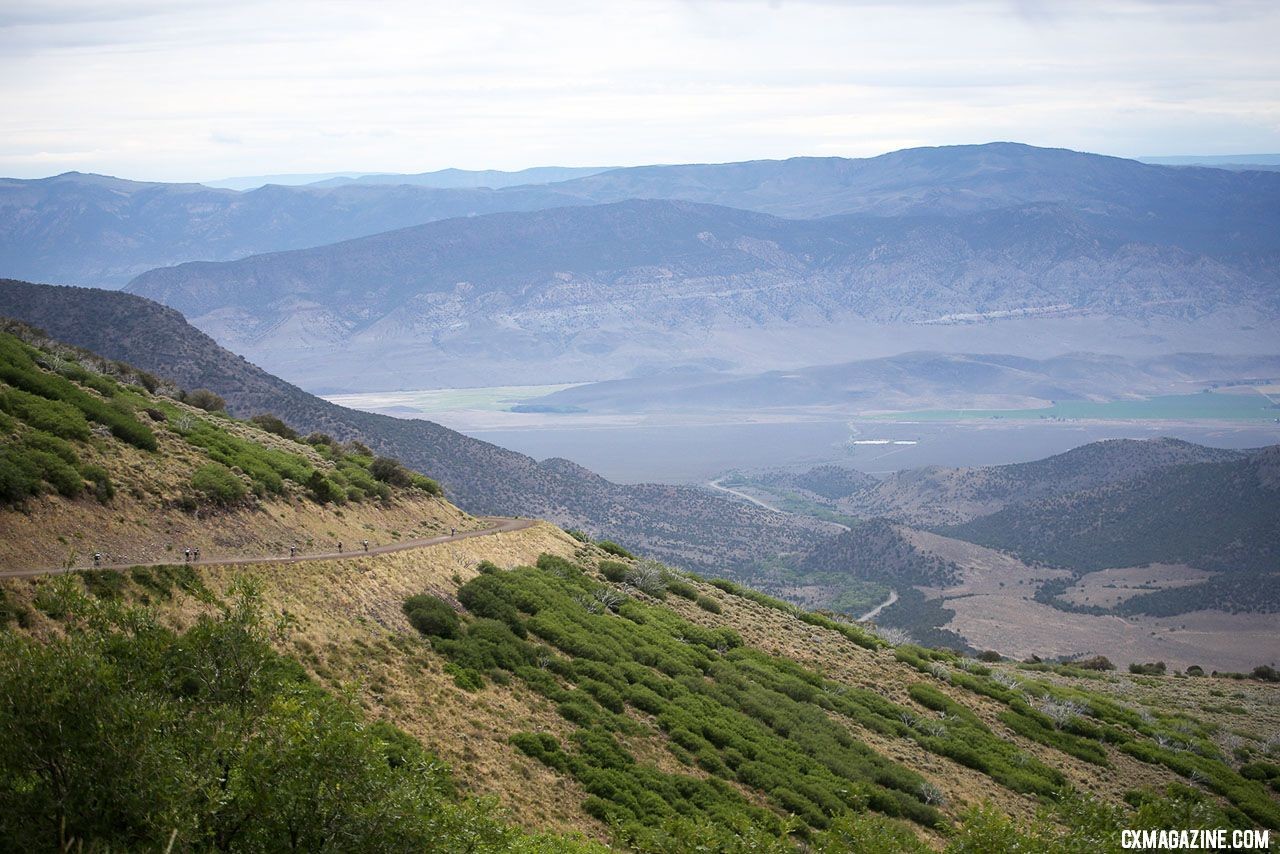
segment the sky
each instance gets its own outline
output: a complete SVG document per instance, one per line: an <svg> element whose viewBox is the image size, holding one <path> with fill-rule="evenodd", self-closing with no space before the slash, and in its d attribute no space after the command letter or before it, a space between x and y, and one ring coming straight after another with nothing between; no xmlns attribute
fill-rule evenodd
<svg viewBox="0 0 1280 854"><path fill-rule="evenodd" d="M869 156L906 147L1009 140L1125 156L1280 152L1280 3L1273 0L1080 0L1076 2L809 0L417 0L413 2L240 0L0 0L0 176L39 177L76 169L138 179L176 181L278 173L357 171L420 172L448 167L514 169L538 165L618 166L651 163L714 162L806 155Z"/></svg>

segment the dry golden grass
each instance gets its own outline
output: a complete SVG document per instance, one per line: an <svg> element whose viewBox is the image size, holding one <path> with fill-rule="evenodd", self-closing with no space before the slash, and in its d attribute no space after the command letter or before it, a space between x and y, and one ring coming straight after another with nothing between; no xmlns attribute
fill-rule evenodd
<svg viewBox="0 0 1280 854"><path fill-rule="evenodd" d="M508 743L512 734L522 731L548 732L565 741L574 728L559 715L553 705L515 681L470 692L457 688L439 656L408 624L400 608L406 597L426 591L455 602L459 585L474 577L480 560L490 560L504 568L532 564L542 552L594 562L604 555L596 547L583 545L549 524L539 523L527 529L383 555L249 567L200 567L198 571L208 589L221 596L241 574L257 578L269 607L290 617L291 628L279 641L280 650L297 658L320 683L350 695L373 716L401 726L449 764L465 792L496 797L516 822L531 828L580 831L604 839L608 830L581 810L585 794L579 785L518 752ZM915 682L929 682L975 712L994 732L1063 772L1075 788L1118 801L1129 788L1163 785L1176 779L1171 773L1110 750L1113 769L1106 771L1015 735L997 720L1002 704L944 683L894 659L892 651L865 651L834 631L810 625L791 615L694 581L700 593L718 600L724 612L717 616L680 597L668 595L665 604L693 623L734 628L754 648L798 661L843 684L874 691L927 717L933 714L910 699L906 689ZM1075 680L1038 672L1035 676L1112 694L1134 707L1180 708L1223 725L1223 744L1236 737L1260 746L1280 731L1280 691L1273 686L1213 679L1144 679L1115 674L1096 680ZM886 737L850 723L852 733L880 753L921 773L944 793L947 813L955 817L968 806L989 800L1015 816L1030 817L1039 806L1033 798L1016 795L980 773L923 750L912 740ZM648 725L643 733L625 736L626 747L641 761L668 772L702 775L673 758L664 734ZM156 603L157 614L178 629L189 626L207 607L188 597ZM29 605L39 580L0 580L14 602ZM34 632L57 630L50 621L37 615ZM632 713L638 721L650 723L644 714ZM758 793L742 792L759 803Z"/></svg>

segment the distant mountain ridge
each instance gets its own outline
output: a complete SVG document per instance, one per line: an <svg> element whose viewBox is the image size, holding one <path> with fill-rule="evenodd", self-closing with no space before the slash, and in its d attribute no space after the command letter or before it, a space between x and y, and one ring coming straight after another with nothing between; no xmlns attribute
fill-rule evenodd
<svg viewBox="0 0 1280 854"><path fill-rule="evenodd" d="M608 171L609 167L563 167L549 166L510 171L488 169L484 170L470 170L451 168L421 173L372 173L355 176L337 176L314 182L309 186L328 187L354 184L365 185L389 185L400 184L441 188L478 188L499 189L510 187L560 182Z"/></svg>
<svg viewBox="0 0 1280 854"><path fill-rule="evenodd" d="M127 181L107 176L70 173L37 180L0 179L0 275L117 287L144 270L194 259L228 260L263 252L317 246L439 219L502 210L521 210L583 203L574 197L557 195L540 188L518 189L498 195L497 191L480 189L442 189L402 185L319 187L269 185L244 192L201 185Z"/></svg>
<svg viewBox="0 0 1280 854"><path fill-rule="evenodd" d="M951 216L843 216L799 221L686 201L634 201L447 220L318 248L258 256L222 264L196 262L142 274L128 290L176 307L221 342L310 387L382 388L504 384L612 378L664 360L753 359L749 341L776 335L769 348L801 357L814 330L838 330L854 324L965 322L964 318L1082 315L1140 326L1154 320L1186 325L1215 314L1257 327L1275 325L1280 309L1280 206L1274 233L1237 232L1210 249L1187 248L1204 238L1193 230L1144 243L1145 220L1097 217L1059 206L1036 205Z"/></svg>
<svg viewBox="0 0 1280 854"><path fill-rule="evenodd" d="M852 213L881 216L950 215L1034 204L1062 205L1089 214L1132 218L1149 226L1147 241L1174 226L1187 232L1206 219L1232 227L1204 237L1203 246L1219 242L1222 235L1266 233L1275 215L1280 175L1151 165L1117 158L1007 143L911 149L865 159L814 158L722 164L630 167L547 184L486 190L469 187L407 187L406 180L475 184L473 177L455 175L391 176L399 184L381 185L382 176L369 176L366 183L332 187L268 186L242 193L190 184L131 182L75 173L29 181L0 178L0 274L114 287L147 268L195 260L230 260L252 254L314 246L450 217L646 198L676 199L806 218ZM511 180L544 181L567 173L536 172L524 177L484 173L490 186Z"/></svg>

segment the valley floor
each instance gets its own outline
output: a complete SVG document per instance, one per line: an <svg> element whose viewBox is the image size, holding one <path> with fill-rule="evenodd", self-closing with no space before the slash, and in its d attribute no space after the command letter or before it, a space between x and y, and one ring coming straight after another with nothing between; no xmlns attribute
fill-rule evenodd
<svg viewBox="0 0 1280 854"><path fill-rule="evenodd" d="M1034 600L1035 591L1043 581L1068 575L1066 571L1026 565L1008 554L951 538L913 529L909 535L920 549L954 562L963 570L963 579L952 587L922 590L956 613L945 628L958 633L977 649L994 649L1012 658L1104 655L1121 667L1133 662L1164 661L1169 667L1179 669L1198 664L1208 670L1246 672L1258 665L1280 662L1280 614L1233 614L1208 609L1169 617L1097 615L1065 612ZM1138 577L1150 588L1178 586L1188 583L1188 568L1182 567L1113 569L1084 576L1090 591L1100 588L1113 599L1124 594L1113 585L1117 579ZM1108 600L1095 594L1093 602L1099 605ZM1079 599L1086 595L1077 588L1070 588Z"/></svg>

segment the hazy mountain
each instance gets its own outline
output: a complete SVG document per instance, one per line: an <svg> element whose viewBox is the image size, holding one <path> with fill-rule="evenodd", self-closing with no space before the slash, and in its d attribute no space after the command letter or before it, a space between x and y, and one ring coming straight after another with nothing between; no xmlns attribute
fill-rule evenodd
<svg viewBox="0 0 1280 854"><path fill-rule="evenodd" d="M148 268L193 260L228 260L255 253L313 246L448 217L648 197L713 203L793 217L813 217L845 213L946 215L1030 204L1059 204L1093 215L1128 218L1142 227L1139 240L1159 242L1172 231L1198 237L1201 246L1244 252L1259 235L1273 235L1280 176L1209 169L1169 168L1109 157L1006 143L914 149L864 159L814 158L707 165L637 167L613 170L548 185L477 190L476 182L492 187L512 182L539 183L571 174L554 169L512 173L443 171L422 176L367 176L367 183L335 187L265 186L240 195L199 185L133 182L75 173L32 181L0 179L0 274L113 286ZM411 179L432 186L405 187ZM290 176L263 176L293 183Z"/></svg>
<svg viewBox="0 0 1280 854"><path fill-rule="evenodd" d="M615 484L565 460L537 460L458 433L428 421L399 419L347 409L321 400L243 360L186 323L178 312L134 295L103 290L42 285L0 279L0 314L43 328L54 337L167 377L188 389L206 387L225 397L233 414L275 413L301 432L322 431L344 440L355 438L441 481L451 499L470 512L537 516L612 538L683 565L729 572L772 554L811 548L820 537L821 527L690 487Z"/></svg>
<svg viewBox="0 0 1280 854"><path fill-rule="evenodd" d="M410 174L394 173L374 173L359 175L339 175L316 181L313 186L339 186L352 184L369 185L381 185L402 184L440 188L485 188L498 189L507 187L542 184L571 180L607 171L607 167L533 167L517 171L445 169L430 172Z"/></svg>
<svg viewBox="0 0 1280 854"><path fill-rule="evenodd" d="M525 401L525 405L603 412L640 412L660 410L756 410L777 407L839 406L861 409L980 408L979 401L1094 399L1107 395L1123 396L1183 393L1243 379L1280 378L1280 356L1219 356L1208 354L1186 354L1141 358L1082 353L1039 359L997 354L956 354L923 352L831 365L745 375L693 370L671 371L650 376L586 384Z"/></svg>
<svg viewBox="0 0 1280 854"><path fill-rule="evenodd" d="M641 366L716 360L723 365L759 368L837 352L857 353L856 325L895 323L921 334L941 325L994 317L1083 316L1086 328L1117 317L1145 342L1160 341L1161 324L1171 323L1197 343L1225 317L1231 328L1272 328L1280 308L1280 228L1265 235L1224 235L1220 245L1201 250L1173 243L1147 243L1135 234L1148 226L1039 205L944 217L845 216L798 221L710 205L654 200L447 220L314 249L257 256L223 264L191 263L145 273L128 289L178 308L219 341L312 388L373 390L381 388L502 384L616 378ZM1225 333L1219 329L1206 341L1225 347ZM894 338L899 351L910 346L906 335ZM1251 246L1247 258L1236 254L1237 244Z"/></svg>
<svg viewBox="0 0 1280 854"><path fill-rule="evenodd" d="M963 213L1032 204L1062 204L1088 213L1147 218L1156 229L1202 217L1208 212L1247 226L1247 218L1263 210L1273 217L1280 202L1280 176L1234 174L1218 169L1175 169L1124 159L1074 151L1002 142L987 144L908 149L864 159L806 157L725 164L634 167L614 170L555 186L557 190L601 203L626 198L667 198L730 206L790 217L818 217L849 212L883 215Z"/></svg>
<svg viewBox="0 0 1280 854"><path fill-rule="evenodd" d="M376 173L356 172L330 172L326 173L290 173L250 176L243 176L201 181L202 185L213 188L231 189L240 191L256 189L269 184L285 186L299 186L314 184L332 179L357 178Z"/></svg>
<svg viewBox="0 0 1280 854"><path fill-rule="evenodd" d="M869 488L854 493L839 504L844 511L864 517L884 517L921 527L933 527L975 520L1014 505L1127 482L1165 468L1187 464L1234 461L1246 456L1244 452L1206 447L1171 438L1148 440L1118 439L1092 443L1041 460L1007 465L967 468L933 466L897 472Z"/></svg>
<svg viewBox="0 0 1280 854"><path fill-rule="evenodd" d="M500 210L527 209L579 203L574 197L560 196L541 189L517 189L499 196L492 190L449 190L410 186L290 187L271 185L244 193L201 185L137 182L97 175L71 173L38 180L0 179L0 275L118 287L143 270L195 259L226 260L266 251L316 246L438 219Z"/></svg>

